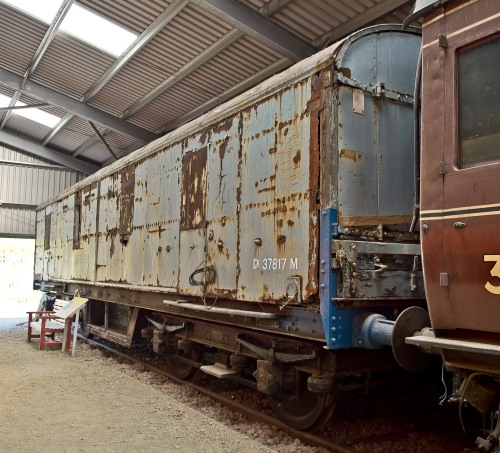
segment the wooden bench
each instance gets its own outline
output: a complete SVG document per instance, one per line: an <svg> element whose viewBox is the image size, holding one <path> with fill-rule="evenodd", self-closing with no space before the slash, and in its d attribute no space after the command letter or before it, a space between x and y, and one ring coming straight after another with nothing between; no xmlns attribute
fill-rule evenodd
<svg viewBox="0 0 500 453"><path fill-rule="evenodd" d="M30 342L34 338L39 338L40 340L39 349L42 350L46 347L62 346L65 342L66 349L69 349L71 336L71 327L73 322L72 318L68 319L68 327L66 331L66 341L55 341L55 333L64 333L66 326L66 319L58 316L58 312L64 308L69 302L64 300L56 299L52 311L39 311L27 312L28 316L28 337L27 341ZM34 315L38 315L38 320L34 320Z"/></svg>
<svg viewBox="0 0 500 453"><path fill-rule="evenodd" d="M89 300L78 296L69 301L56 299L53 311L43 311L27 312L29 317L28 324L28 337L27 341L30 342L34 338L40 338L40 343L39 347L41 351L47 346L57 346L62 345L62 350L69 349L71 341L71 328L74 322L75 325L73 340L72 356L75 352L79 315L80 311ZM63 333L63 337L62 342L55 340L55 333ZM38 315L38 320L33 319L33 315Z"/></svg>

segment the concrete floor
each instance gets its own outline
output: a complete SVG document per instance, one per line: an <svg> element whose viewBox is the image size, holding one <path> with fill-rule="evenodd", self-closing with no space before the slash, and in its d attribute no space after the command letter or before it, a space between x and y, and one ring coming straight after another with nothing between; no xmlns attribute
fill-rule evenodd
<svg viewBox="0 0 500 453"><path fill-rule="evenodd" d="M130 376L107 364L101 353L85 345L78 346L74 357L55 349L40 351L36 340L27 344L27 326L21 323L28 320L24 312L28 309L36 309L23 304L0 302L0 452L29 452L38 451L65 452L140 452L239 453L249 451L260 453L275 451L222 423L184 404L172 396L168 386L154 387L145 382Z"/></svg>

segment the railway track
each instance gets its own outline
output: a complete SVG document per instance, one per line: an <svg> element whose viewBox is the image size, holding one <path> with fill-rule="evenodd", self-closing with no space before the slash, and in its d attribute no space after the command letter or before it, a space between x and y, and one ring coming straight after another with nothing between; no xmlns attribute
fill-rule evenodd
<svg viewBox="0 0 500 453"><path fill-rule="evenodd" d="M225 414L221 417L226 423L234 418L243 431L252 436L250 429L260 431L259 438L264 444L268 438L261 434L268 429L282 439L287 439L285 445L297 439L309 447L316 447L313 451L329 451L337 453L361 452L410 451L414 453L462 453L472 446L474 438L463 434L454 413L441 409L435 413L416 413L404 415L395 415L388 407L391 402L385 400L373 406L361 395L350 395L346 402L339 407L333 420L316 434L294 430L268 413L266 398L257 398L258 392L251 392L245 387L240 388L238 383L226 380L222 381L204 373L198 374L194 381L181 380L162 368L165 362L159 361L150 364L147 360L158 360L157 355L149 355L151 351L141 348L123 351L121 347L82 337L80 338L88 344L131 365L137 370L157 373L148 381L155 385L158 375L175 384L182 384L183 388L193 390L226 408L232 415ZM290 450L280 442L273 446L286 449L280 451L304 451L305 446ZM207 409L208 405L195 403L193 407ZM188 397L190 405L193 397ZM132 375L138 376L133 370Z"/></svg>
<svg viewBox="0 0 500 453"><path fill-rule="evenodd" d="M115 348L79 335L79 338L88 344L105 350L116 356L121 358L133 364L141 364L146 370L155 372L180 385L186 386L204 395L234 411L244 415L251 420L275 427L278 429L310 446L323 448L335 453L352 453L352 450L345 447L339 444L310 433L296 430L291 428L276 418L266 414L233 400L229 397L225 396L189 381L181 380L164 370L129 354L125 354Z"/></svg>

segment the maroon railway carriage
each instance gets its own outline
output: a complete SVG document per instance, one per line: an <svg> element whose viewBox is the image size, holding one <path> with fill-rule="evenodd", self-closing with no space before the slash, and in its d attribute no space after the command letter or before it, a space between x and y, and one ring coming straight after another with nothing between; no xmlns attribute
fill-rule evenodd
<svg viewBox="0 0 500 453"><path fill-rule="evenodd" d="M500 147L500 2L496 0L463 0L440 2L417 2L414 14L423 14L421 149L421 240L426 297L433 330L431 336L416 336L405 341L423 347L438 348L448 369L463 373L466 377L461 390L462 397L483 413L497 410L500 391L498 380L500 373ZM498 438L498 429L493 437Z"/></svg>

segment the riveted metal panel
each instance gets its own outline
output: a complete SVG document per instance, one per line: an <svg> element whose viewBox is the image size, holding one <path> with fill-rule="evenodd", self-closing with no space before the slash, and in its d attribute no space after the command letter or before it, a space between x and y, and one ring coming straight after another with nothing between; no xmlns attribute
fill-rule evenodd
<svg viewBox="0 0 500 453"><path fill-rule="evenodd" d="M36 225L35 248L34 277L35 280L41 280L44 273L44 244L43 244L45 233L45 210L41 210L36 212Z"/></svg>
<svg viewBox="0 0 500 453"><path fill-rule="evenodd" d="M73 270L73 279L78 280L94 280L95 276L96 244L96 227L97 213L98 195L97 182L83 188L82 193L82 203L80 233L80 248L73 250L74 265ZM54 203L52 206L56 206Z"/></svg>
<svg viewBox="0 0 500 453"><path fill-rule="evenodd" d="M206 227L206 218L208 173L207 160L209 141L209 132L204 130L185 139L183 145L182 166L180 178L181 200L180 264L179 285L179 291L183 294L202 295L202 285L191 285L190 276L197 270L206 266L205 252L207 244ZM197 276L198 281L203 280L203 274Z"/></svg>
<svg viewBox="0 0 500 453"><path fill-rule="evenodd" d="M190 276L197 270L205 266L206 230L203 228L182 231L180 235L180 246L181 254L180 259L179 282L179 293L188 295L199 296L203 295L203 286L199 285L191 285L189 281ZM203 283L203 273L197 275L196 280Z"/></svg>
<svg viewBox="0 0 500 453"><path fill-rule="evenodd" d="M156 159L157 191L151 198L151 206L154 207L157 226L153 225L148 232L149 236L154 238L158 245L154 250L152 263L156 265L151 271L152 276L150 285L172 288L177 288L179 276L179 239L181 194L180 190L181 146L177 145L157 153Z"/></svg>
<svg viewBox="0 0 500 453"><path fill-rule="evenodd" d="M337 64L340 72L339 79L346 83L338 85L337 142L338 168L338 195L339 225L346 227L407 224L411 222L414 200L413 186L412 119L411 96L420 40L416 35L386 32L375 35L368 35L347 45L337 58ZM407 226L401 226L402 231L407 231Z"/></svg>
<svg viewBox="0 0 500 453"><path fill-rule="evenodd" d="M182 161L182 194L181 217L181 228L184 230L199 228L205 226L206 216L207 169L207 147L205 146L199 149L184 154Z"/></svg>
<svg viewBox="0 0 500 453"><path fill-rule="evenodd" d="M99 194L98 235L98 246L96 268L96 280L102 282L110 281L114 282L125 281L125 274L127 266L123 256L123 245L120 241L119 229L120 211L121 178L116 174L100 180Z"/></svg>
<svg viewBox="0 0 500 453"><path fill-rule="evenodd" d="M237 281L240 269L238 260L240 240L239 231L239 213L241 188L239 174L241 153L240 138L240 115L236 115L214 126L210 131L210 142L208 160L207 217L208 253L207 264L214 266L217 276L215 283L209 286L207 294L222 297L236 297Z"/></svg>
<svg viewBox="0 0 500 453"><path fill-rule="evenodd" d="M310 78L287 89L275 96L261 102L243 112L242 159L241 181L242 188L240 230L240 272L238 296L245 299L263 301L286 300L287 277L296 276L302 280L301 297L306 300L317 292L317 219L316 198L317 178L318 160L318 134L311 127L312 116L310 110L312 88ZM310 141L315 133L316 143Z"/></svg>
<svg viewBox="0 0 500 453"><path fill-rule="evenodd" d="M40 221L40 226L43 231L43 235L41 238L40 247L42 250L43 269L43 273L42 278L46 280L50 279L49 265L51 258L52 253L50 249L50 220L52 209L52 205L42 210L42 215Z"/></svg>
<svg viewBox="0 0 500 453"><path fill-rule="evenodd" d="M178 265L179 215L180 195L178 188L180 158L180 146L176 148L162 151L149 159L148 172L148 181L146 197L143 207L147 221L145 226L146 230L144 234L144 285L158 287L177 287Z"/></svg>
<svg viewBox="0 0 500 453"><path fill-rule="evenodd" d="M75 197L71 196L61 200L58 204L58 212L56 224L56 236L55 259L54 273L53 277L60 279L71 279L73 268L73 258L72 254L73 250L74 220Z"/></svg>

